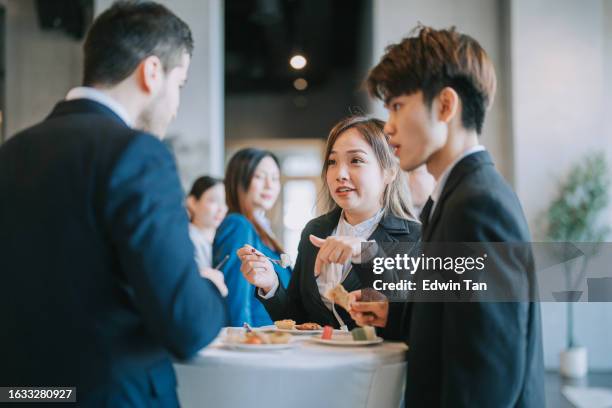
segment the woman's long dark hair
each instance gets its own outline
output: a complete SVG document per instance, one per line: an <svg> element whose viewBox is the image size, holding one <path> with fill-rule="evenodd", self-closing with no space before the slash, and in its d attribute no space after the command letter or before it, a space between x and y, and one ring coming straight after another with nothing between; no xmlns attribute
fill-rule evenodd
<svg viewBox="0 0 612 408"><path fill-rule="evenodd" d="M280 253L284 252L280 243L268 232L260 224L255 218L253 214L248 212L244 204L244 197L248 190L256 169L263 158L268 157L273 159L280 169L279 161L276 156L270 151L254 148L246 148L240 150L233 155L227 166L225 178L226 194L226 199L228 207L228 213L239 213L245 216L253 225L264 243Z"/></svg>

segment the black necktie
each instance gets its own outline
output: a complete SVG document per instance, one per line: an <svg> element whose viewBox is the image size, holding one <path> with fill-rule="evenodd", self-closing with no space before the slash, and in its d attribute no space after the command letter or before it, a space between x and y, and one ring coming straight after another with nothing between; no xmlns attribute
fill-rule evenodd
<svg viewBox="0 0 612 408"><path fill-rule="evenodd" d="M428 225L430 217L430 215L434 202L431 197L429 197L420 215L420 219L423 226L423 230Z"/></svg>

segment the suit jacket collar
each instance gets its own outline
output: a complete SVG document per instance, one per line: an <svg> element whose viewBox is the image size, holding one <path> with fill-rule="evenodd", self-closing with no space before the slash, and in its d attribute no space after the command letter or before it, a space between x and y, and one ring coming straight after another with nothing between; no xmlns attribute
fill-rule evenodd
<svg viewBox="0 0 612 408"><path fill-rule="evenodd" d="M76 99L72 100L62 101L57 104L47 118L46 120L72 114L98 114L106 116L110 119L113 120L122 125L128 127L128 126L113 110L102 104L89 99Z"/></svg>
<svg viewBox="0 0 612 408"><path fill-rule="evenodd" d="M398 217L387 211L385 212L374 232L368 238L368 240L384 241L388 241L391 239L384 239L395 233L409 233L410 229L408 221ZM337 226L342 212L341 208L338 207L320 218L318 223L313 226L313 230L317 233L312 234L323 238L331 235L334 230Z"/></svg>
<svg viewBox="0 0 612 408"><path fill-rule="evenodd" d="M397 233L410 233L410 222L404 219L398 217L389 212L385 212L381 220L377 229L381 229L385 231L390 234Z"/></svg>
<svg viewBox="0 0 612 408"><path fill-rule="evenodd" d="M448 197L457 187L466 176L479 168L486 165L494 165L489 153L485 150L468 155L456 164L449 175L445 185L430 220L424 223L422 234L424 242L429 240L443 210L443 204Z"/></svg>
<svg viewBox="0 0 612 408"><path fill-rule="evenodd" d="M324 239L332 234L338 223L341 213L341 208L336 208L330 212L323 215L316 219L316 221L311 225L310 234L311 234ZM313 264L314 266L314 259Z"/></svg>

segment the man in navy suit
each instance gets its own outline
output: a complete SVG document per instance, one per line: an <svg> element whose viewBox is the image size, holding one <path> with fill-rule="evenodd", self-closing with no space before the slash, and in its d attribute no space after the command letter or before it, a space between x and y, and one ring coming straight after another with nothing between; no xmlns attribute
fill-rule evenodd
<svg viewBox="0 0 612 408"><path fill-rule="evenodd" d="M368 75L367 83L371 94L383 100L389 112L389 119L385 127L403 170L410 171L425 163L438 183L421 214L423 240L429 248L441 243L476 243L489 254L500 255L499 243L522 243L523 250L495 257L494 279L509 284L495 289L506 290L515 282L530 282L533 263L528 244L531 238L518 198L495 168L489 154L479 141L486 113L494 98L496 83L494 67L483 48L472 38L453 30L438 30L421 26L417 34L389 47L379 63ZM410 348L407 357L407 381L405 402L408 407L544 407L542 340L539 305L532 298L520 297L520 293L532 293L533 287L520 287L509 301L463 302L426 301L409 304L355 304L351 315L359 323L380 326L384 337L407 340ZM451 271L455 281L460 278Z"/></svg>
<svg viewBox="0 0 612 408"><path fill-rule="evenodd" d="M94 21L84 45L84 86L72 89L44 121L14 136L0 148L0 347L2 354L0 377L1 386L76 386L78 406L127 407L177 406L176 380L170 357L188 358L212 341L226 322L225 303L215 286L198 273L188 232L188 221L173 156L160 140L178 109L180 88L186 80L193 44L189 27L166 8L153 2L123 2L115 4Z"/></svg>

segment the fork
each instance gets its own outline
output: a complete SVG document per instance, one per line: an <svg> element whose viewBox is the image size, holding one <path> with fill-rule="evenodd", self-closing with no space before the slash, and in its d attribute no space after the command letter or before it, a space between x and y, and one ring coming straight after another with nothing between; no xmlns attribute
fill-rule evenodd
<svg viewBox="0 0 612 408"><path fill-rule="evenodd" d="M283 268L285 268L290 265L290 261L289 256L288 254L281 254L281 259L274 259L270 257L269 257L253 248L252 252L267 259L271 262L280 266ZM284 260L282 259L285 258Z"/></svg>
<svg viewBox="0 0 612 408"><path fill-rule="evenodd" d="M331 304L332 310L332 312L340 325L340 330L346 332L348 332L348 327L344 322L340 316L337 312L335 308L335 304L333 301Z"/></svg>

